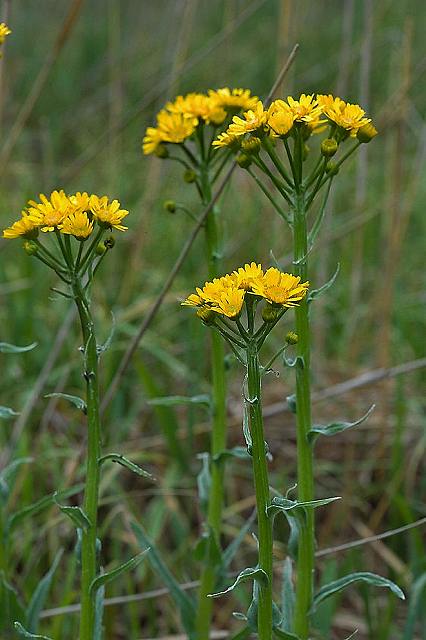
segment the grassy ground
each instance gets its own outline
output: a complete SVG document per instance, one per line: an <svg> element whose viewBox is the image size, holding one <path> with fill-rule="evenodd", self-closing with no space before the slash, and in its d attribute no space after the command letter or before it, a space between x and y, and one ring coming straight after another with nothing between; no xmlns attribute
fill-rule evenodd
<svg viewBox="0 0 426 640"><path fill-rule="evenodd" d="M344 499L319 514L318 551L415 522L425 515L423 368L407 366L400 375L346 386L345 393L333 386L371 371L414 362L424 356L424 216L425 94L421 20L425 10L422 1L257 0L253 2L189 0L60 2L4 2L12 32L1 60L0 216L3 227L16 217L28 198L58 187L109 193L130 210L128 234L123 234L99 277L94 293L101 336L107 339L115 315L114 343L102 360L103 387L107 388L123 353L156 297L194 223L180 214L167 214L160 205L167 197L182 201L198 213L197 197L176 167L141 154L142 133L166 99L183 92L227 85L248 87L264 96L295 41L301 46L282 93L335 92L368 108L381 135L345 167L329 208L330 215L313 258L313 285L325 283L340 262L338 282L314 310L314 390L329 390L332 397L314 403L315 423L332 418L357 419L374 402L377 408L367 424L321 445L317 452L318 498L340 494ZM196 454L208 447L208 416L203 408L152 407L146 400L163 395L193 395L208 392L207 334L180 306L178 301L205 278L202 241L199 237L142 343L104 419L105 448L130 454L159 478L155 487L113 466L103 475L101 521L104 557L109 568L138 551L129 523L133 517L143 522L181 583L198 579L199 566L192 551L201 527L195 478L201 466ZM81 393L79 335L65 302L48 289L56 284L49 272L20 253L17 243L0 242L0 340L18 344L39 343L32 352L2 356L1 403L22 412L16 419L3 422L0 439L4 457L32 456L33 462L19 468L9 507L13 512L58 489L75 486L81 481L84 428L75 410L59 400L42 398L52 392ZM48 598L49 609L77 602L73 529L56 508L50 507L22 523L11 541L9 577L26 601L61 546L65 550ZM289 241L269 205L244 173L238 172L222 198L224 272L252 259L269 263L272 254L289 268ZM146 564L108 588L107 597L142 595L106 608L106 638L163 638L180 631L175 609L168 596L154 592L163 585ZM423 525L401 534L343 551L331 550L317 559L321 577L329 579L349 570L375 570L397 581L408 594L425 569ZM402 638L408 607L385 593L352 589L336 606L331 630L324 611L316 620L324 638L344 639L357 627L359 639L389 640ZM293 419L282 401L294 390L284 375L267 379L265 390L268 440L276 461L272 464L273 485L286 491L295 478L295 440ZM225 531L228 543L235 536L254 506L248 468L237 461L228 468ZM239 409L241 372L234 364L229 371L229 416L231 444L242 444ZM42 632L55 638L75 638L78 618L74 612L59 616L46 612ZM215 629L236 628L230 614L250 601L243 587L233 599L222 599L216 607ZM247 536L235 571L254 560L254 541ZM282 524L275 550L277 559L285 559L287 532ZM420 627L407 638L425 638Z"/></svg>

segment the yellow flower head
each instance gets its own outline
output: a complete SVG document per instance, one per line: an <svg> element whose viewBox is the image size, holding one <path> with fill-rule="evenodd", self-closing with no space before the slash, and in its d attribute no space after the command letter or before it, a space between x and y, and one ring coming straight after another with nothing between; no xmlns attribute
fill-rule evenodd
<svg viewBox="0 0 426 640"><path fill-rule="evenodd" d="M322 122L320 118L323 110L322 106L318 103L313 94L309 95L301 94L299 100L295 100L292 96L288 96L287 101L289 107L293 114L295 122L304 123L313 128L318 126Z"/></svg>
<svg viewBox="0 0 426 640"><path fill-rule="evenodd" d="M87 238L93 231L93 222L90 221L86 212L79 211L75 211L65 218L59 226L59 228L62 233L72 235L78 239L83 240Z"/></svg>
<svg viewBox="0 0 426 640"><path fill-rule="evenodd" d="M38 231L38 225L33 221L25 210L20 214L22 215L21 219L16 221L9 227L3 230L3 237L10 239L20 237L24 237L29 239L33 238L37 235Z"/></svg>
<svg viewBox="0 0 426 640"><path fill-rule="evenodd" d="M267 123L274 134L281 135L286 135L293 126L295 118L293 111L288 104L281 100L275 100L270 106L268 110L268 118Z"/></svg>
<svg viewBox="0 0 426 640"><path fill-rule="evenodd" d="M142 147L144 155L155 153L158 148L164 140L164 135L160 129L152 127L148 127L146 130L145 135L143 139L143 143Z"/></svg>
<svg viewBox="0 0 426 640"><path fill-rule="evenodd" d="M12 32L6 24L2 22L1 24L0 22L0 44L1 46L4 42L7 36L12 33Z"/></svg>
<svg viewBox="0 0 426 640"><path fill-rule="evenodd" d="M245 290L234 287L229 287L223 289L219 297L209 308L212 311L230 318L236 318L241 311L245 295Z"/></svg>
<svg viewBox="0 0 426 640"><path fill-rule="evenodd" d="M72 210L72 205L69 199L66 195L63 190L56 190L51 193L48 199L43 193L39 196L41 202L29 201L28 213L34 225L39 226L43 232L47 232L54 231L64 219Z"/></svg>
<svg viewBox="0 0 426 640"><path fill-rule="evenodd" d="M233 117L233 121L230 125L226 133L235 136L240 136L258 130L266 123L268 116L268 112L264 110L262 102L259 100L253 110L249 110L243 113L243 118L236 116Z"/></svg>
<svg viewBox="0 0 426 640"><path fill-rule="evenodd" d="M194 306L204 308L226 316L230 318L236 317L240 313L244 300L245 290L237 286L237 278L235 274L228 274L220 278L216 278L210 282L206 282L203 288L196 287L196 293L189 296L182 304L185 306Z"/></svg>
<svg viewBox="0 0 426 640"><path fill-rule="evenodd" d="M110 203L107 196L100 197L96 195L90 195L90 209L94 216L101 225L110 228L114 228L121 231L127 230L127 228L121 224L123 218L127 216L129 212L126 210L120 208L120 202L115 199Z"/></svg>
<svg viewBox="0 0 426 640"><path fill-rule="evenodd" d="M256 282L262 280L264 273L261 265L254 262L250 264L246 264L242 267L232 273L235 277L237 286L240 288L247 290L251 289Z"/></svg>
<svg viewBox="0 0 426 640"><path fill-rule="evenodd" d="M90 195L86 192L78 192L68 197L75 211L85 212L90 210Z"/></svg>
<svg viewBox="0 0 426 640"><path fill-rule="evenodd" d="M252 289L253 293L262 297L270 302L288 307L296 306L303 299L307 292L310 282L300 283L300 278L288 273L283 273L274 267L272 267L267 270L262 279L258 280L253 283Z"/></svg>
<svg viewBox="0 0 426 640"><path fill-rule="evenodd" d="M219 134L217 139L213 141L212 146L217 148L224 147L230 147L234 146L239 145L237 137L226 132L222 132L224 133Z"/></svg>
<svg viewBox="0 0 426 640"><path fill-rule="evenodd" d="M197 118L185 115L181 113L171 113L165 110L163 110L158 113L157 118L158 130L163 142L176 143L182 143L193 134L198 123Z"/></svg>
<svg viewBox="0 0 426 640"><path fill-rule="evenodd" d="M327 95L317 95L318 103L322 105L323 111L327 118L343 129L349 132L352 137L356 136L359 129L365 125L371 122L371 119L365 117L365 111L359 105L347 103L338 97L334 97L331 94Z"/></svg>
<svg viewBox="0 0 426 640"><path fill-rule="evenodd" d="M255 108L258 101L259 100L257 96L251 96L251 92L247 89L237 88L231 89L226 87L216 90L209 90L209 96L215 100L216 104L226 110L240 110L247 111Z"/></svg>
<svg viewBox="0 0 426 640"><path fill-rule="evenodd" d="M179 113L186 117L190 117L204 120L208 124L212 123L219 126L225 119L227 114L221 105L213 98L204 94L198 93L190 93L185 96L178 96L174 102L170 102L166 104L166 110L172 113Z"/></svg>

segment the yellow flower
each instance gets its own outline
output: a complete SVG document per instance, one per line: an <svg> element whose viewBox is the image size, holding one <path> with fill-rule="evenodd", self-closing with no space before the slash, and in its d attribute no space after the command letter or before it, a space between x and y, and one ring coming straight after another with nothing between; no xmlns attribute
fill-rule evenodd
<svg viewBox="0 0 426 640"><path fill-rule="evenodd" d="M66 195L63 190L56 190L51 193L49 199L43 194L39 195L41 202L29 201L29 206L28 210L30 218L35 225L40 227L42 232L47 232L54 231L62 221L70 212L72 208L72 204Z"/></svg>
<svg viewBox="0 0 426 640"><path fill-rule="evenodd" d="M94 216L102 226L105 226L109 228L114 228L121 231L127 230L127 228L121 224L123 218L127 216L129 212L126 210L120 208L120 202L116 199L109 203L107 196L100 197L96 195L90 195L90 209Z"/></svg>
<svg viewBox="0 0 426 640"><path fill-rule="evenodd" d="M222 132L224 133L219 134L217 139L213 141L212 146L217 148L224 147L228 146L231 147L237 144L238 144L238 140L236 136L235 135L231 135L226 132Z"/></svg>
<svg viewBox="0 0 426 640"><path fill-rule="evenodd" d="M178 96L174 102L170 102L166 104L166 110L172 113L179 113L185 116L204 120L208 124L212 123L216 125L221 124L226 118L226 112L220 104L213 98L204 94L198 93L190 93L185 96Z"/></svg>
<svg viewBox="0 0 426 640"><path fill-rule="evenodd" d="M203 300L200 295L196 294L190 294L182 304L182 306L194 306L198 307L203 305Z"/></svg>
<svg viewBox="0 0 426 640"><path fill-rule="evenodd" d="M7 36L12 33L12 32L6 24L2 22L1 24L0 22L0 44L1 46L4 42Z"/></svg>
<svg viewBox="0 0 426 640"><path fill-rule="evenodd" d="M233 121L230 125L226 133L235 136L241 136L247 133L255 131L261 128L266 122L269 114L264 110L262 102L258 101L254 109L255 110L249 110L243 113L243 119L237 116L233 116Z"/></svg>
<svg viewBox="0 0 426 640"><path fill-rule="evenodd" d="M78 192L68 197L75 211L86 212L84 211L89 211L90 207L90 195L86 192Z"/></svg>
<svg viewBox="0 0 426 640"><path fill-rule="evenodd" d="M154 153L164 140L163 133L157 128L152 127L148 127L146 130L145 135L143 139L143 153L146 155Z"/></svg>
<svg viewBox="0 0 426 640"><path fill-rule="evenodd" d="M263 270L260 264L256 264L254 261L250 264L246 264L242 267L238 268L238 270L234 271L233 274L236 280L237 287L247 290L251 288L257 282L263 278L264 274Z"/></svg>
<svg viewBox="0 0 426 640"><path fill-rule="evenodd" d="M272 267L267 270L262 279L256 280L252 286L252 292L266 299L271 303L279 304L285 307L295 306L303 299L307 292L310 282L300 283L300 278L288 273L283 273L274 267Z"/></svg>
<svg viewBox="0 0 426 640"><path fill-rule="evenodd" d="M20 237L30 238L29 239L33 238L37 235L38 229L38 225L33 221L25 210L22 211L22 215L21 219L16 221L9 227L3 230L3 237L10 239Z"/></svg>
<svg viewBox="0 0 426 640"><path fill-rule="evenodd" d="M232 89L226 87L216 90L209 90L209 96L214 99L219 106L227 110L242 110L247 111L255 108L258 101L259 100L257 96L251 96L251 93L249 89L236 88Z"/></svg>
<svg viewBox="0 0 426 640"><path fill-rule="evenodd" d="M186 116L181 113L170 113L162 109L157 116L158 130L164 142L177 143L182 143L193 134L198 123L197 118Z"/></svg>
<svg viewBox="0 0 426 640"><path fill-rule="evenodd" d="M230 287L224 289L221 293L219 299L209 307L210 310L230 318L234 318L238 316L240 312L244 301L245 291L244 289L239 289L234 287Z"/></svg>
<svg viewBox="0 0 426 640"><path fill-rule="evenodd" d="M93 222L90 221L86 212L79 211L75 211L65 218L59 226L59 228L62 233L72 235L78 239L83 240L87 238L93 231Z"/></svg>
<svg viewBox="0 0 426 640"><path fill-rule="evenodd" d="M334 97L330 94L328 95L317 95L318 103L322 105L324 114L333 122L343 129L349 132L352 137L356 136L359 129L372 121L365 117L365 111L359 105L347 103L338 97Z"/></svg>
<svg viewBox="0 0 426 640"><path fill-rule="evenodd" d="M274 133L278 135L286 135L293 126L295 116L288 104L281 100L275 100L270 106L268 110L268 118L267 123Z"/></svg>
<svg viewBox="0 0 426 640"><path fill-rule="evenodd" d="M292 96L288 96L287 101L289 107L294 117L294 122L304 123L308 125L312 128L316 127L322 122L320 118L323 110L322 106L318 103L313 94L309 95L301 94L299 100L295 100Z"/></svg>

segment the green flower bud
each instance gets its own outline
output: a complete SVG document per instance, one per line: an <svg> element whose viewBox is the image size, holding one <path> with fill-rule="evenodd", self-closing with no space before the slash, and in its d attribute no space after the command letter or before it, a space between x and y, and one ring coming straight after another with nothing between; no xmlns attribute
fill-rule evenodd
<svg viewBox="0 0 426 640"><path fill-rule="evenodd" d="M164 159L168 158L169 154L169 153L165 145L159 144L153 153L159 158Z"/></svg>
<svg viewBox="0 0 426 640"><path fill-rule="evenodd" d="M247 139L242 142L241 147L244 153L248 155L251 154L256 155L259 153L261 146L261 142L259 138L255 136L252 137L248 139Z"/></svg>
<svg viewBox="0 0 426 640"><path fill-rule="evenodd" d="M38 247L36 243L31 240L28 240L24 242L23 247L25 252L30 256L36 255L38 251Z"/></svg>
<svg viewBox="0 0 426 640"><path fill-rule="evenodd" d="M96 255L100 256L104 254L106 252L107 248L104 242L105 241L102 241L98 243L95 250Z"/></svg>
<svg viewBox="0 0 426 640"><path fill-rule="evenodd" d="M332 176L337 175L338 171L339 173L339 168L336 164L336 163L328 161L326 167L326 173Z"/></svg>
<svg viewBox="0 0 426 640"><path fill-rule="evenodd" d="M166 200L163 204L163 208L170 213L175 213L176 211L176 202L173 200Z"/></svg>
<svg viewBox="0 0 426 640"><path fill-rule="evenodd" d="M372 123L368 123L362 127L358 130L357 135L358 140L362 143L367 143L371 141L378 133L377 129L376 129Z"/></svg>
<svg viewBox="0 0 426 640"><path fill-rule="evenodd" d="M277 320L278 316L281 312L282 308L279 306L273 305L269 303L267 303L263 309L262 312L262 319L267 323L273 322Z"/></svg>
<svg viewBox="0 0 426 640"><path fill-rule="evenodd" d="M249 155L248 155L244 153L240 153L236 158L236 161L238 165L242 168L246 169L250 166L252 161Z"/></svg>
<svg viewBox="0 0 426 640"><path fill-rule="evenodd" d="M111 235L104 240L105 245L107 249L111 249L114 247L115 243L115 238Z"/></svg>
<svg viewBox="0 0 426 640"><path fill-rule="evenodd" d="M197 311L196 313L197 317L201 319L203 323L207 325L213 325L216 319L216 313L206 307L200 307Z"/></svg>
<svg viewBox="0 0 426 640"><path fill-rule="evenodd" d="M295 332L291 331L289 331L286 336L285 339L288 344L291 345L297 344L298 340L298 336Z"/></svg>
<svg viewBox="0 0 426 640"><path fill-rule="evenodd" d="M196 173L191 169L187 169L184 173L183 178L186 183L191 183L195 182L196 178Z"/></svg>
<svg viewBox="0 0 426 640"><path fill-rule="evenodd" d="M323 156L331 158L336 153L338 148L338 144L336 140L331 138L326 138L321 144L321 152Z"/></svg>

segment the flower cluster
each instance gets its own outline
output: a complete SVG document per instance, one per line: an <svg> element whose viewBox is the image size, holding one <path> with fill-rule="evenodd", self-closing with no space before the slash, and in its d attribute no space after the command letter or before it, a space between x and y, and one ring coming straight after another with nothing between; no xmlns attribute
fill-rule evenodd
<svg viewBox="0 0 426 640"><path fill-rule="evenodd" d="M206 310L233 319L238 317L241 311L246 294L257 296L264 299L272 305L285 308L296 306L306 295L309 283L301 283L300 278L288 273L284 273L273 267L264 271L261 265L253 262L231 273L219 278L215 278L212 282L206 282L203 288L196 288L196 293L191 294L182 304L199 308L201 318Z"/></svg>
<svg viewBox="0 0 426 640"><path fill-rule="evenodd" d="M216 90L209 90L208 94L196 93L190 93L184 96L180 95L172 102L168 102L165 106L157 115L157 127L148 127L143 140L143 151L146 155L154 153L158 155L164 155L164 144L180 144L192 136L199 125L210 124L216 127L222 125L229 116L243 110L251 110L257 102L257 97L251 95L250 90L238 88L234 89L223 88Z"/></svg>
<svg viewBox="0 0 426 640"><path fill-rule="evenodd" d="M227 130L219 136L213 143L214 147L233 146L243 135L252 134L259 136L284 137L291 133L295 125L304 126L307 135L322 132L327 125L331 126L331 135L340 141L349 136L356 137L364 127L368 127L370 139L377 133L372 124L370 119L365 116L365 112L359 105L347 103L340 98L329 95L310 95L302 94L298 100L290 96L284 101L279 99L272 102L269 108L265 109L262 102L258 101L254 107L243 113L243 118L235 115Z"/></svg>
<svg viewBox="0 0 426 640"><path fill-rule="evenodd" d="M120 208L120 204L118 200L109 201L107 196L90 195L86 192L78 192L72 195L68 195L62 190L54 190L49 197L41 193L38 201L30 200L26 208L21 212L21 218L3 231L3 238L12 238L23 237L27 239L33 239L38 236L38 231L47 232L58 231L64 234L71 235L80 240L85 240L93 232L95 223L106 229L116 229L123 231L128 228L122 225L123 218L128 215L128 211Z"/></svg>

